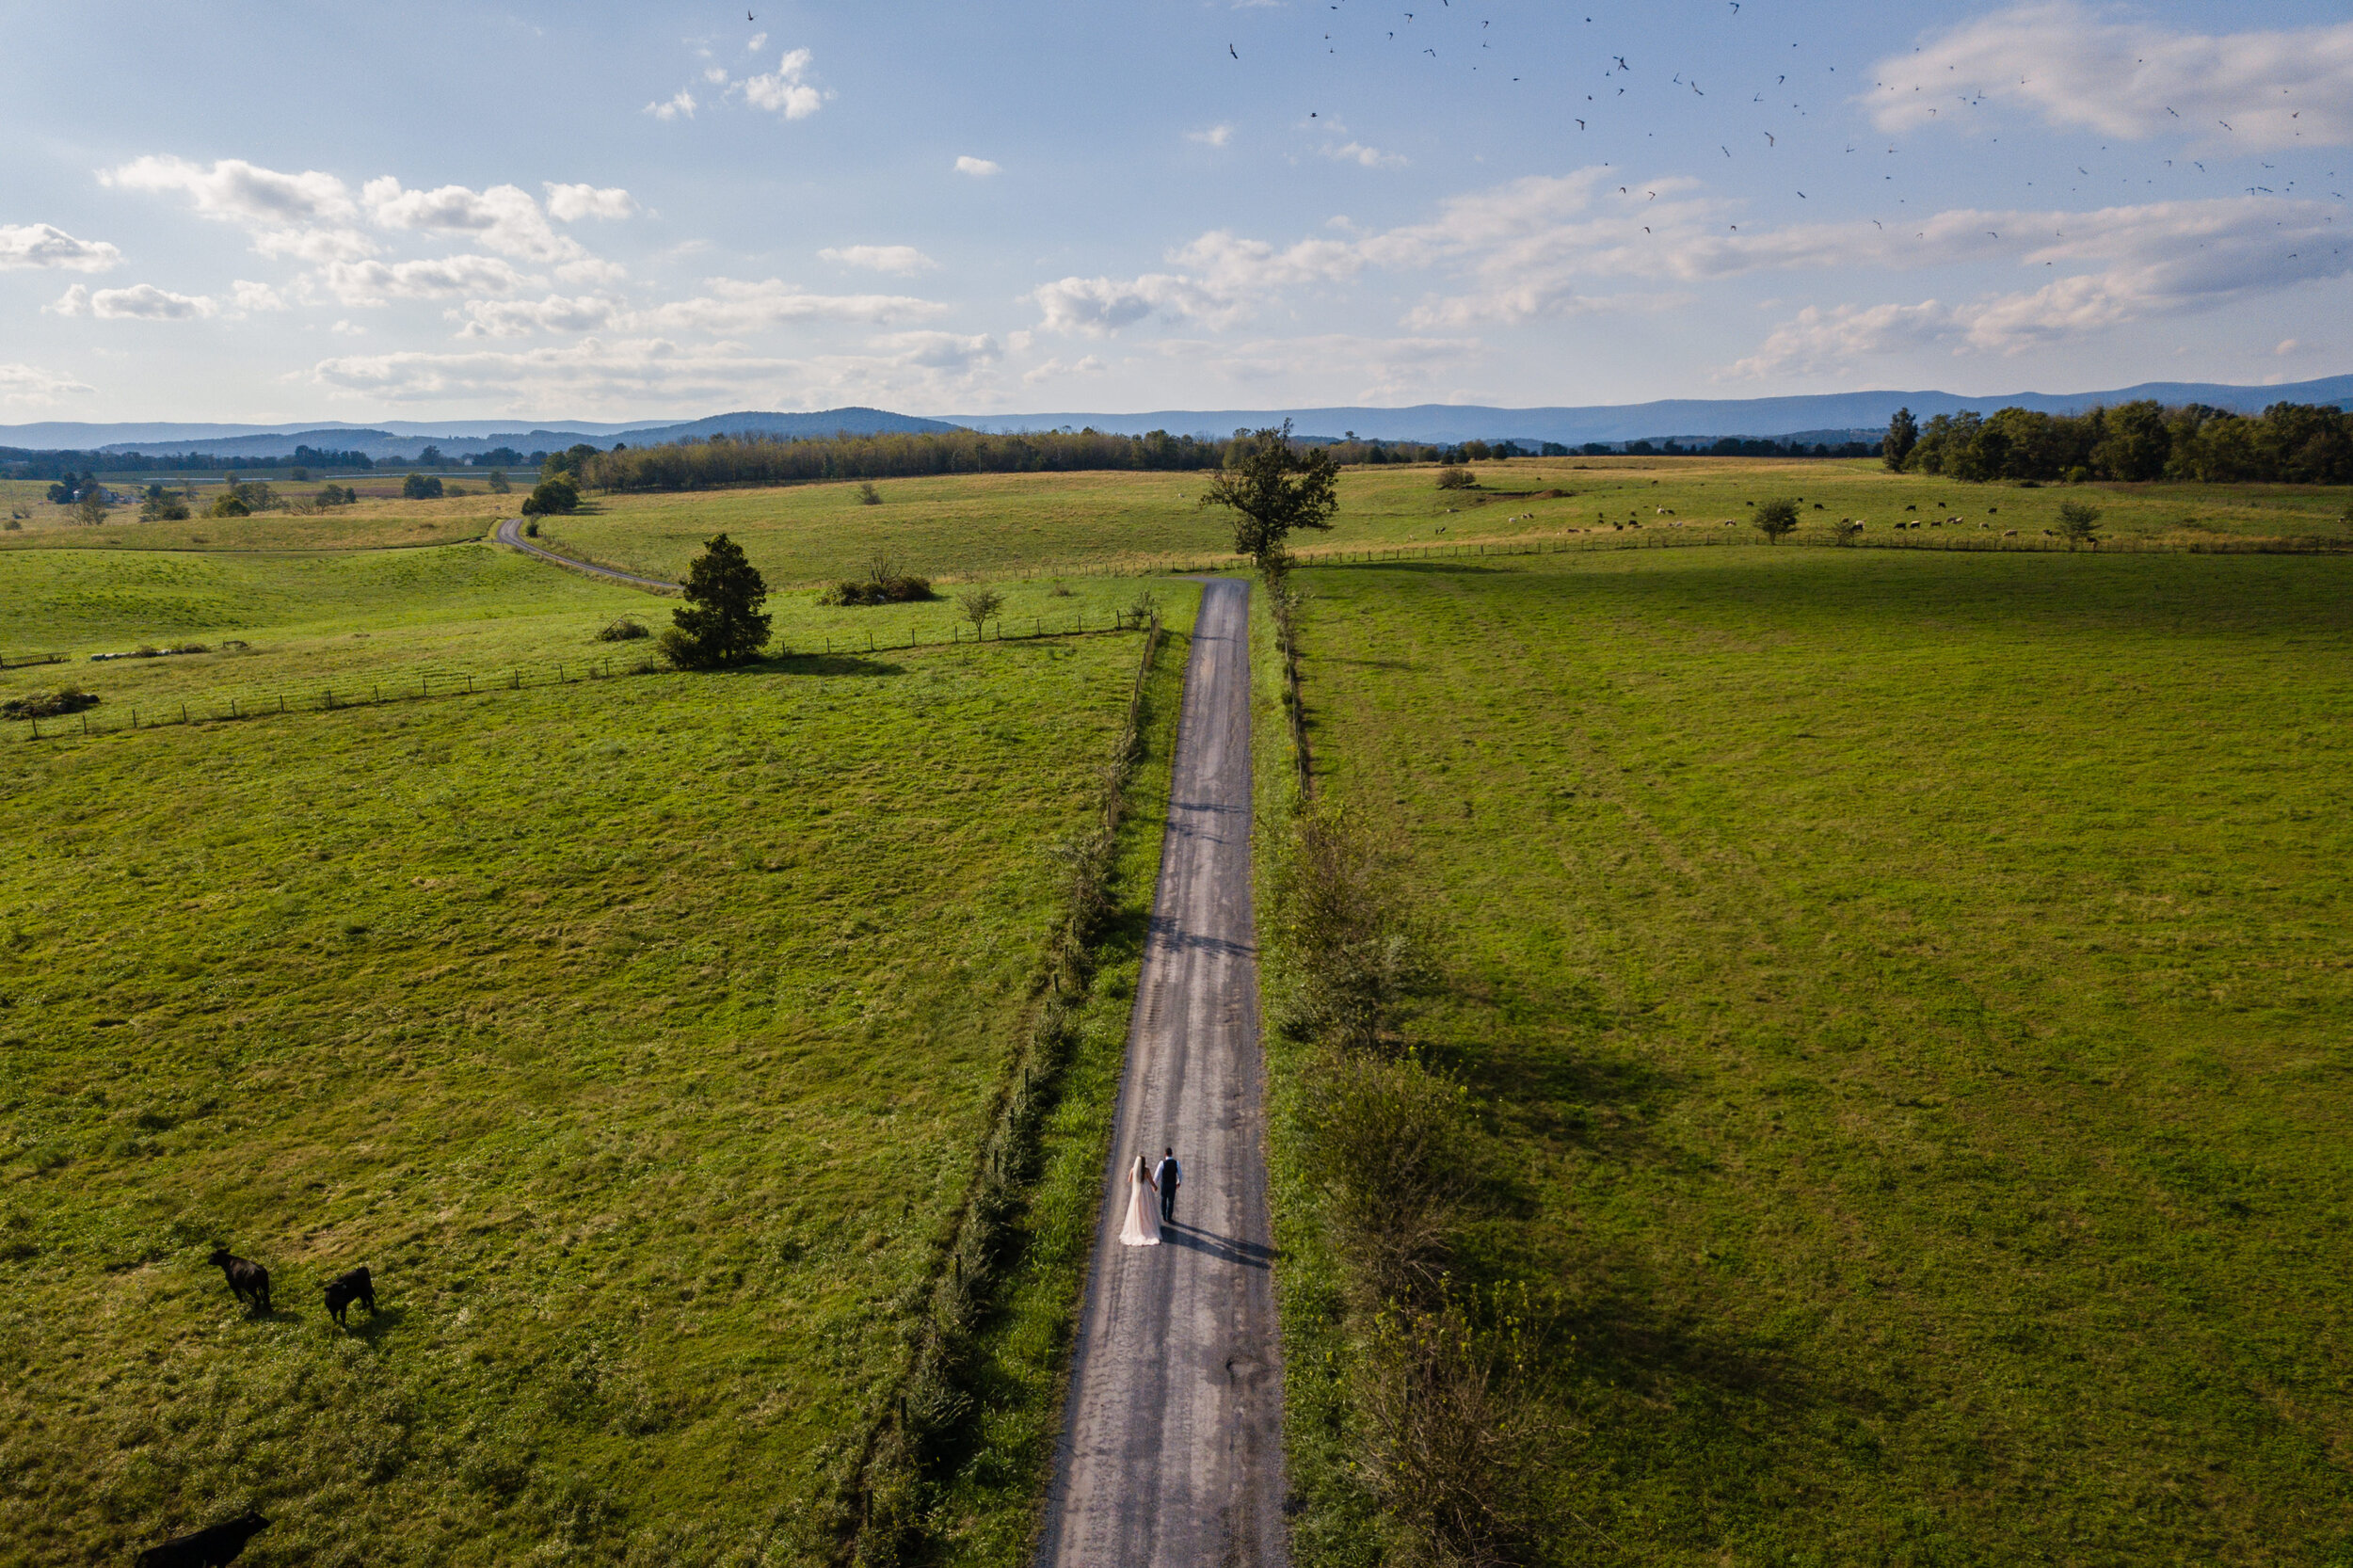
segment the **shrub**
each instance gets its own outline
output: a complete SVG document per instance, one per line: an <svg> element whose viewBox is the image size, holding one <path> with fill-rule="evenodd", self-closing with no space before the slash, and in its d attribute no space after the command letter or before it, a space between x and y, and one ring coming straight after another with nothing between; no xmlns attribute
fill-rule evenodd
<svg viewBox="0 0 2353 1568"><path fill-rule="evenodd" d="M488 489L491 494L506 494L511 492L511 484L504 471L493 471L488 479Z"/></svg>
<svg viewBox="0 0 2353 1568"><path fill-rule="evenodd" d="M1756 505L1753 522L1757 529L1765 534L1770 543L1776 543L1798 526L1798 506L1796 501L1785 498L1768 500Z"/></svg>
<svg viewBox="0 0 2353 1568"><path fill-rule="evenodd" d="M1452 1299L1429 1312L1392 1307L1377 1317L1358 1396L1367 1429L1369 1480L1393 1541L1388 1562L1417 1568L1477 1568L1549 1560L1541 1547L1551 1531L1540 1477L1561 1464L1564 1434L1534 1396L1533 1374L1543 1360L1523 1296L1514 1304L1497 1296L1488 1315L1503 1320L1496 1326L1482 1324Z"/></svg>
<svg viewBox="0 0 2353 1568"><path fill-rule="evenodd" d="M442 482L439 477L412 472L404 478L401 494L405 500L440 499L444 492Z"/></svg>
<svg viewBox="0 0 2353 1568"><path fill-rule="evenodd" d="M882 496L878 489L871 481L859 483L856 493L859 504L865 505L877 505L882 504Z"/></svg>
<svg viewBox="0 0 2353 1568"><path fill-rule="evenodd" d="M641 639L651 635L649 628L632 616L623 616L600 630L593 639L601 642L616 642Z"/></svg>
<svg viewBox="0 0 2353 1568"><path fill-rule="evenodd" d="M86 488L73 504L72 513L75 522L94 526L104 522L109 514L106 493L102 487L92 486Z"/></svg>
<svg viewBox="0 0 2353 1568"><path fill-rule="evenodd" d="M1477 482L1475 474L1467 466L1452 464L1441 466L1436 478L1436 488L1442 490L1466 489L1475 487Z"/></svg>
<svg viewBox="0 0 2353 1568"><path fill-rule="evenodd" d="M1833 539L1834 544L1844 547L1851 546L1864 527L1861 523L1843 516L1833 526Z"/></svg>
<svg viewBox="0 0 2353 1568"><path fill-rule="evenodd" d="M1375 1303L1395 1298L1430 1299L1443 1277L1462 1208L1476 1180L1479 1138L1464 1090L1414 1060L1335 1054L1314 1071L1305 1088L1305 1173L1321 1193L1321 1207L1337 1250L1351 1260L1357 1285Z"/></svg>
<svg viewBox="0 0 2353 1568"><path fill-rule="evenodd" d="M357 492L348 487L330 482L323 486L314 498L314 504L323 507L349 504L357 501Z"/></svg>
<svg viewBox="0 0 2353 1568"><path fill-rule="evenodd" d="M2096 526L2103 514L2098 508L2072 499L2061 503L2058 511L2059 532L2068 541L2071 548L2080 543L2089 543L2096 547L2098 540Z"/></svg>
<svg viewBox="0 0 2353 1568"><path fill-rule="evenodd" d="M1336 809L1321 808L1302 814L1277 884L1278 926L1296 970L1292 993L1283 1002L1279 1023L1288 1034L1355 1051L1378 1048L1391 1041L1412 998L1425 993L1437 979L1419 933L1406 915L1387 874L1385 856L1353 820Z"/></svg>
<svg viewBox="0 0 2353 1568"><path fill-rule="evenodd" d="M535 520L524 522L523 532L526 536L536 537L540 535L539 523Z"/></svg>
<svg viewBox="0 0 2353 1568"><path fill-rule="evenodd" d="M976 587L958 596L957 602L964 617L975 626L976 636L984 632L986 622L998 616L1003 606L1003 596L995 590Z"/></svg>
<svg viewBox="0 0 2353 1568"><path fill-rule="evenodd" d="M905 574L878 581L869 580L844 581L823 592L816 602L826 605L856 606L935 600L936 596L930 580Z"/></svg>
<svg viewBox="0 0 2353 1568"><path fill-rule="evenodd" d="M12 517L6 521L6 531L21 531L23 527L22 520Z"/></svg>
<svg viewBox="0 0 2353 1568"><path fill-rule="evenodd" d="M232 492L229 492L217 497L212 504L206 515L216 518L229 519L250 517L252 509L244 499Z"/></svg>
<svg viewBox="0 0 2353 1568"><path fill-rule="evenodd" d="M577 511L580 502L579 488L569 476L560 472L538 483L522 504L521 511L525 517L542 515L568 515Z"/></svg>
<svg viewBox="0 0 2353 1568"><path fill-rule="evenodd" d="M32 694L0 703L0 716L14 719L33 719L60 716L85 711L99 704L100 698L74 686L67 686L47 693Z"/></svg>

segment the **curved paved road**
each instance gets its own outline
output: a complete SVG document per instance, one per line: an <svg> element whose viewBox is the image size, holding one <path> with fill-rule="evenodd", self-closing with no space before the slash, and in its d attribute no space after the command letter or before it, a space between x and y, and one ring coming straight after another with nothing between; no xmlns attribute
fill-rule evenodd
<svg viewBox="0 0 2353 1568"><path fill-rule="evenodd" d="M537 558L593 576L632 586L663 593L678 593L680 584L645 577L560 555L532 542L521 534L523 519L504 520L498 526L495 536L498 541Z"/></svg>
<svg viewBox="0 0 2353 1568"><path fill-rule="evenodd" d="M1188 668L1160 875L1131 1028L1100 1224L1074 1357L1068 1408L1038 1561L1042 1568L1278 1568L1285 1560L1279 1344L1272 1282L1250 862L1251 787L1246 581L1207 582ZM1186 1173L1163 1246L1132 1248L1119 1244L1125 1166L1141 1151L1156 1161L1172 1145Z"/></svg>

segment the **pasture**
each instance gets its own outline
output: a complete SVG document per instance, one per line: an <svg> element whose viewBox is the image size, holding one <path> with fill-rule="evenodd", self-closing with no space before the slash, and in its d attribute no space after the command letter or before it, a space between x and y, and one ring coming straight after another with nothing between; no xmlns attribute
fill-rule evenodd
<svg viewBox="0 0 2353 1568"><path fill-rule="evenodd" d="M2315 487L2178 485L2047 487L1960 484L1888 473L1874 461L1583 457L1475 464L1476 489L1440 491L1434 467L1357 468L1344 472L1337 530L1295 540L1301 553L1470 541L1570 537L1596 546L1724 538L1726 519L1746 526L1747 502L1801 496L1800 543L1826 537L1831 519L1862 517L1874 542L1895 538L1897 520L1961 517L1961 525L1901 535L1909 542L1998 541L2009 529L2036 543L2067 498L2102 508L2104 534L2173 542L2295 537L2353 545L2344 494ZM1017 578L1158 568L1214 557L1231 545L1228 521L1195 505L1203 475L1177 472L987 474L875 480L881 504L864 505L853 482L658 494L591 495L581 515L542 520L545 542L572 554L646 574L675 578L711 532L728 530L776 585L811 585L858 574L878 552L907 570L941 578ZM369 548L479 538L520 506L521 492L494 499L478 493L430 503L374 497L322 514L268 513L249 519L141 524L128 509L97 529L72 525L63 509L38 503L22 531L0 535L0 546L227 551Z"/></svg>
<svg viewBox="0 0 2353 1568"><path fill-rule="evenodd" d="M1448 976L1408 1033L1479 1101L1492 1153L1460 1263L1466 1281L1529 1283L1547 1343L1539 1384L1564 1435L1544 1460L1561 1560L1698 1563L2333 1563L2353 1551L2345 1279L2353 1271L2353 913L2344 783L2353 773L2353 563L2337 558L1976 555L1754 547L1337 568L1302 573L1305 696L1321 789L1387 834ZM1368 1561L1342 1445L1293 1429L1302 1564ZM1335 1339L1312 1292L1290 1297L1295 1347ZM1293 1410L1332 1418L1329 1371L1302 1368ZM1285 1247L1314 1262L1294 1199ZM1278 1108L1298 1093L1272 1039Z"/></svg>
<svg viewBox="0 0 2353 1568"><path fill-rule="evenodd" d="M945 1223L960 1201L1059 895L1047 848L1089 813L1142 640L1130 633L776 662L717 676L664 674L34 744L10 723L0 748L0 1559L100 1560L252 1505L274 1519L247 1562L807 1561L895 1377ZM68 550L0 553L0 647L59 648L77 663L0 673L0 695L78 681L112 711L287 683L559 662L614 650L589 634L625 611L662 624L669 604L475 544L311 555ZM1075 1276L1050 1200L1031 1224L1042 1268L990 1328L994 1435L959 1459L963 1528L1014 1540L1027 1525ZM1048 1136L1047 1191L1093 1189L1102 1097L1124 1022L1115 997L1088 1015L1070 1105ZM822 610L805 593L777 603L778 629L946 622L952 605ZM250 1316L204 1259L217 1241L270 1269L277 1312ZM1015 608L1112 610L1139 584L1012 585ZM370 1266L381 1312L329 1323L320 1288L356 1263ZM171 640L214 644L205 655L88 664L87 652ZM1122 899L1148 901L1153 853L1138 839Z"/></svg>

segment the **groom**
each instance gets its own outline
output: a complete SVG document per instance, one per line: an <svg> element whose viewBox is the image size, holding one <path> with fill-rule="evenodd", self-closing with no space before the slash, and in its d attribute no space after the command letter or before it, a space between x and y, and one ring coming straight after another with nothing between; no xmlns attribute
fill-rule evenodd
<svg viewBox="0 0 2353 1568"><path fill-rule="evenodd" d="M1164 1147L1163 1158L1155 1169L1154 1180L1159 1190L1162 1224L1173 1223L1173 1210L1176 1194L1182 1178L1181 1166L1173 1154L1173 1148Z"/></svg>

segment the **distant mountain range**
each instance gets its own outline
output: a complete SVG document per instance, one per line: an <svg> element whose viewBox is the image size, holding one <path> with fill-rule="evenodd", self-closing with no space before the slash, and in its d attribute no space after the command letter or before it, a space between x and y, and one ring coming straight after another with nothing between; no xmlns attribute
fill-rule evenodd
<svg viewBox="0 0 2353 1568"><path fill-rule="evenodd" d="M1918 417L2014 406L2060 414L2137 399L2202 404L2250 413L2279 400L2353 407L2353 375L2269 387L2162 382L2072 394L2018 393L1970 398L1938 391L1883 391L1751 399L1666 400L1626 405L1512 408L1442 403L1402 408L1343 407L1104 413L1049 412L920 418L861 406L804 413L744 411L680 422L565 422L521 429L514 421L383 422L370 426L331 422L277 425L48 423L0 427L0 446L161 454L189 452L256 460L289 456L296 446L362 452L376 461L413 461L428 444L453 459L505 447L526 454L585 442L652 444L723 432L796 437L972 429L993 433L1089 427L1113 433L1224 434L1291 422L1302 436L1447 442L1481 439L1579 443L1741 437L1834 441L1881 430L1897 408L1907 407Z"/></svg>
<svg viewBox="0 0 2353 1568"><path fill-rule="evenodd" d="M516 421L386 422L372 425L328 423L271 425L178 424L118 424L52 423L0 427L0 445L26 448L166 454L191 453L256 460L288 456L298 446L363 453L373 460L415 460L427 445L455 459L504 447L524 453L557 450L584 441L603 446L620 440L636 446L719 433L801 437L892 432L939 432L956 428L952 424L867 408L845 408L810 413L735 412L684 422L612 423L581 421L520 429Z"/></svg>
<svg viewBox="0 0 2353 1568"><path fill-rule="evenodd" d="M1908 407L1922 422L1940 413L2017 407L2053 413L2072 413L2142 398L2168 404L2201 403L2250 414L2279 401L2353 405L2353 375L2305 382L2264 387L2197 383L2147 383L2117 390L2055 395L2028 392L1970 398L1937 391L1894 391L1725 400L1666 400L1630 405L1512 408L1460 405L1427 405L1392 408L1355 407L1156 411L1132 414L1071 413L949 416L954 424L990 432L1085 427L1128 435L1162 428L1176 434L1228 435L1236 429L1271 426L1289 418L1299 435L1443 442L1503 439L1572 444L1664 439L1782 438L1803 433L1810 440L1833 439L1851 430L1882 431L1897 408Z"/></svg>

